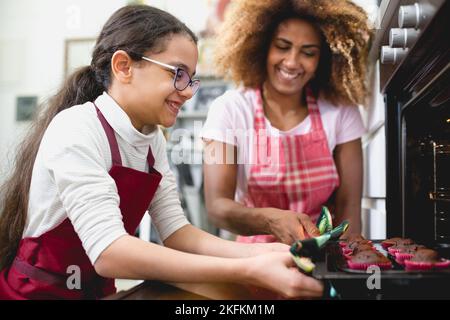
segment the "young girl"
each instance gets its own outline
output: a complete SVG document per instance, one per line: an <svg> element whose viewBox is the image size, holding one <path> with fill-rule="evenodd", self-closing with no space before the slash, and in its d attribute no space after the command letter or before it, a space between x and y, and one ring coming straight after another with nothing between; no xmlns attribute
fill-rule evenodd
<svg viewBox="0 0 450 320"><path fill-rule="evenodd" d="M3 187L4 204L0 222L0 299L75 299L100 298L115 292L113 278L148 279L176 282L236 282L264 287L289 297L320 296L322 287L319 282L303 275L296 269L286 246L282 244L262 245L238 244L217 238L190 225L184 215L178 199L174 177L169 169L162 132L156 125L172 126L182 105L195 94L200 82L191 78L195 73L197 57L196 37L184 24L166 12L144 5L120 8L105 24L94 49L91 65L81 69L71 76L40 117L18 153L15 170ZM162 246L140 240L133 235L147 208L164 242ZM69 288L66 283L71 270L80 270L81 283L79 287Z"/></svg>

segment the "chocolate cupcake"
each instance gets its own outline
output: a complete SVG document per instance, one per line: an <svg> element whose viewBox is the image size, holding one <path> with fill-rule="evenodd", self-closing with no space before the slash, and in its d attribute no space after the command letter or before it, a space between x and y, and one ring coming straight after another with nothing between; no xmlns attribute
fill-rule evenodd
<svg viewBox="0 0 450 320"><path fill-rule="evenodd" d="M381 242L382 246L385 248L392 246L397 244L397 241L401 240L403 238L398 237L394 237L394 238L387 239Z"/></svg>
<svg viewBox="0 0 450 320"><path fill-rule="evenodd" d="M371 245L371 241L367 240L363 239L365 240L354 240L351 242L345 244L347 245L343 246L341 245L342 252L347 255L352 253L355 248L361 245Z"/></svg>
<svg viewBox="0 0 450 320"><path fill-rule="evenodd" d="M364 240L354 240L348 243L348 248L353 250L355 248L358 246L363 245L368 245L372 243L368 240L362 239Z"/></svg>
<svg viewBox="0 0 450 320"><path fill-rule="evenodd" d="M428 270L434 268L438 269L442 268L446 268L450 267L450 260L441 259L437 251L430 249L425 248L421 248L417 250L417 251L410 260L404 260L405 266L407 270Z"/></svg>
<svg viewBox="0 0 450 320"><path fill-rule="evenodd" d="M364 263L374 263L372 264L389 262L389 259L387 258L382 254L376 251L372 250L368 251L362 251L354 255L352 259L353 262Z"/></svg>
<svg viewBox="0 0 450 320"><path fill-rule="evenodd" d="M391 246L388 248L388 252L392 255L394 256L397 253L404 253L409 252L414 253L420 248L425 248L424 246L416 244L396 244L398 245Z"/></svg>
<svg viewBox="0 0 450 320"><path fill-rule="evenodd" d="M386 249L390 247L395 245L399 245L403 244L405 245L410 244L414 244L414 242L412 239L406 238L395 237L393 238L387 239L381 242L383 248Z"/></svg>
<svg viewBox="0 0 450 320"><path fill-rule="evenodd" d="M437 251L430 249L425 249L418 249L411 260L411 261L422 262L435 263L439 261L439 255Z"/></svg>
<svg viewBox="0 0 450 320"><path fill-rule="evenodd" d="M359 253L360 252L371 250L375 250L373 246L371 244L367 243L361 243L354 247L352 253L353 256Z"/></svg>
<svg viewBox="0 0 450 320"><path fill-rule="evenodd" d="M350 249L345 250L344 255L346 259L351 259L352 257L360 252L371 250L372 251L376 250L372 245L368 243L363 243L365 244L360 244L353 248L352 250Z"/></svg>
<svg viewBox="0 0 450 320"><path fill-rule="evenodd" d="M352 256L352 258L347 262L350 269L354 269L361 270L366 270L369 266L374 265L378 266L382 269L389 269L392 265L389 259L379 252L375 250L365 250L367 251L362 251Z"/></svg>
<svg viewBox="0 0 450 320"><path fill-rule="evenodd" d="M340 247L343 248L344 253L349 254L347 253L351 253L352 249L349 248L349 244L355 242L363 241L367 241L362 235L358 234L349 234L351 235L347 235L346 238L342 239L341 240L339 243Z"/></svg>
<svg viewBox="0 0 450 320"><path fill-rule="evenodd" d="M403 247L399 248L399 252L394 252L396 262L400 264L401 265L403 265L405 260L409 260L416 254L418 250L422 249L426 249L426 247L422 245L413 244L411 245L404 245Z"/></svg>
<svg viewBox="0 0 450 320"><path fill-rule="evenodd" d="M412 244L410 245L405 245L401 248L401 252L403 253L407 253L414 254L419 250L422 250L427 248L423 245L416 244Z"/></svg>

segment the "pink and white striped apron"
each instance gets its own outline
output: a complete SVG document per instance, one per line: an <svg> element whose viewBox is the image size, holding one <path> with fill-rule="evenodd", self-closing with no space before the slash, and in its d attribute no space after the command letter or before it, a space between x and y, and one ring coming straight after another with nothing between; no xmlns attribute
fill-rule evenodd
<svg viewBox="0 0 450 320"><path fill-rule="evenodd" d="M311 125L310 132L302 135L282 136L271 136L266 127L261 94L261 90L257 90L257 102L254 123L256 134L253 144L253 163L250 167L247 189L247 193L244 197L244 204L249 207L271 207L308 214L315 223L320 213L322 205L327 201L339 184L339 178L332 154L329 149L327 138L323 127L320 113L316 99L309 88L306 88L307 103ZM238 236L237 241L250 243L257 242L273 242L277 239L272 235L256 235L252 236Z"/></svg>

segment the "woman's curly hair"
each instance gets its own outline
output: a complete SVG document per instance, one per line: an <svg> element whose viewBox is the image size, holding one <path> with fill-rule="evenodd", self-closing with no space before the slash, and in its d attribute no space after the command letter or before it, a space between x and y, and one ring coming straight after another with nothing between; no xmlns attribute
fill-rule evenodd
<svg viewBox="0 0 450 320"><path fill-rule="evenodd" d="M314 91L322 93L326 99L337 104L364 104L367 92L366 85L366 66L370 40L373 35L373 30L369 24L366 12L351 1L344 0L234 0L231 4L225 20L217 35L215 53L214 57L218 74L230 78L238 85L242 84L246 87L260 87L267 77L266 61L269 48L272 38L279 24L286 19L297 17L311 22L320 30L322 38L322 47L320 60L316 76L311 82Z"/></svg>

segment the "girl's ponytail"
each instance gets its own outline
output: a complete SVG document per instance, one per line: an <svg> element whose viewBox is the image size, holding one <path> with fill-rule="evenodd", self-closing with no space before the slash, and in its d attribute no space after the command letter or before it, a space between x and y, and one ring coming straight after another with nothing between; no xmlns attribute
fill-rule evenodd
<svg viewBox="0 0 450 320"><path fill-rule="evenodd" d="M48 102L48 106L43 112L34 122L26 139L19 147L14 165L14 169L9 178L2 186L0 190L0 196L3 200L4 205L1 207L0 222L0 269L12 263L16 253L18 245L22 237L26 221L28 202L28 198L34 161L36 157L42 137L51 120L61 111L75 105L82 104L88 101L92 101L102 93L104 89L98 82L90 65L79 69L68 78L63 86L57 94Z"/></svg>

